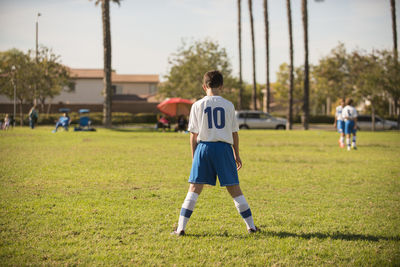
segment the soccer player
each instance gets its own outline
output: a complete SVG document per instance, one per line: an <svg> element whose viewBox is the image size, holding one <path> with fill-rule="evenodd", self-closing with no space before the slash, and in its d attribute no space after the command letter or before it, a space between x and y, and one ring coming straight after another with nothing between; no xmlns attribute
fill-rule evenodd
<svg viewBox="0 0 400 267"><path fill-rule="evenodd" d="M344 130L344 122L342 114L342 111L345 105L345 100L341 98L340 105L336 107L335 119L334 123L334 127L337 128L338 131L340 135L339 142L340 147L343 148L344 148L344 139L345 135Z"/></svg>
<svg viewBox="0 0 400 267"><path fill-rule="evenodd" d="M345 126L344 130L346 135L347 150L350 151L352 146L355 151L357 149L356 145L356 141L357 121L357 117L358 115L356 109L352 106L353 100L351 99L347 99L346 102L346 106L343 108L342 113L345 122ZM350 145L350 139L352 134L353 136L352 144L351 146Z"/></svg>
<svg viewBox="0 0 400 267"><path fill-rule="evenodd" d="M218 95L223 86L223 75L218 71L208 71L203 78L203 86L206 96L193 104L190 113L188 130L190 133L190 141L192 156L192 166L189 181L189 189L186 197L182 205L177 229L171 233L180 236L185 234L186 225L194 209L198 197L202 191L204 184L215 185L217 175L221 186L225 186L232 197L235 205L238 211L243 218L249 233L254 233L260 230L255 226L250 208L240 188L237 171L242 167L242 162L239 155L239 149L238 124L236 120L234 105L229 101Z"/></svg>

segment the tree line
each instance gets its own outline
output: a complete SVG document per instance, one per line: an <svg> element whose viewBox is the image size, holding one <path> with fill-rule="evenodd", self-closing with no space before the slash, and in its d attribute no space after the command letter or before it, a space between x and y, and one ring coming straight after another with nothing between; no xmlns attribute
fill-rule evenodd
<svg viewBox="0 0 400 267"><path fill-rule="evenodd" d="M61 64L60 60L60 56L56 55L51 49L44 47L40 47L36 53L30 50L25 53L19 50L15 49L0 52L0 93L6 96L10 99L15 99L20 106L20 117L22 126L22 104L39 105L44 113L47 100L51 99L60 94L62 90L70 91L74 91L74 84L70 77L68 68Z"/></svg>

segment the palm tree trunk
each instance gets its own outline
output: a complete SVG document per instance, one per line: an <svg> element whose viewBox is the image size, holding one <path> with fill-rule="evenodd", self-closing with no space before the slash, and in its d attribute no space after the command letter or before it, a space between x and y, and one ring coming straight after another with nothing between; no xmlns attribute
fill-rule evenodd
<svg viewBox="0 0 400 267"><path fill-rule="evenodd" d="M242 104L243 106L242 99L243 89L242 70L242 49L241 30L241 0L238 0L238 32L239 52L239 91L238 108L239 110L242 109Z"/></svg>
<svg viewBox="0 0 400 267"><path fill-rule="evenodd" d="M304 93L303 114L302 119L303 127L304 131L309 129L309 64L308 57L309 59L308 38L308 19L307 0L302 0L302 15L304 34L304 45L305 53L304 74Z"/></svg>
<svg viewBox="0 0 400 267"><path fill-rule="evenodd" d="M254 30L253 19L252 4L252 0L248 0L248 5L250 17L251 34L252 42L252 52L253 72L253 93L252 91L253 109L256 110L257 110L257 100L256 81L256 70L255 51L255 43Z"/></svg>
<svg viewBox="0 0 400 267"><path fill-rule="evenodd" d="M289 103L287 115L287 122L286 129L291 131L292 127L293 107L293 90L294 84L293 63L293 45L292 28L291 7L290 0L286 0L287 8L288 23L289 33L289 37L290 67L290 72Z"/></svg>
<svg viewBox="0 0 400 267"><path fill-rule="evenodd" d="M103 113L103 123L106 128L111 128L112 126L111 116L112 100L112 90L111 71L112 73L111 64L111 40L110 25L109 4L109 0L104 0L101 2L102 10L103 32L104 59L104 76L103 80L104 86L103 92L104 96Z"/></svg>
<svg viewBox="0 0 400 267"><path fill-rule="evenodd" d="M270 112L270 87L269 70L270 72L269 65L269 60L270 62L269 53L269 27L268 6L268 0L264 0L264 11L265 27L266 47L266 92L264 95L263 107L265 112Z"/></svg>
<svg viewBox="0 0 400 267"><path fill-rule="evenodd" d="M394 55L396 62L398 58L397 41L397 34L396 17L396 13L395 0L391 0L391 6L392 24L393 42L394 45L393 48Z"/></svg>
<svg viewBox="0 0 400 267"><path fill-rule="evenodd" d="M393 50L394 56L395 64L396 68L398 63L398 58L397 39L397 34L396 15L396 11L395 0L391 0L391 11L392 23L393 43ZM395 102L395 106L396 106L395 110L395 114L399 115L397 119L398 129L400 129L400 112L398 112L397 106L398 102L397 104L398 99L396 99Z"/></svg>

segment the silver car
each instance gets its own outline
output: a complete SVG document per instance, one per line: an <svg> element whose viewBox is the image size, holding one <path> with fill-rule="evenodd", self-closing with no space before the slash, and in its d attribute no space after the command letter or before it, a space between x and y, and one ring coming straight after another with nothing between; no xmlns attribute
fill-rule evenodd
<svg viewBox="0 0 400 267"><path fill-rule="evenodd" d="M236 111L236 116L240 129L286 129L286 119L271 116L270 114L259 111L249 111L246 110L242 111Z"/></svg>
<svg viewBox="0 0 400 267"><path fill-rule="evenodd" d="M388 120L386 120L378 116L375 116L375 129L378 130L392 130L397 129L397 122ZM357 118L357 128L360 130L372 130L372 119L371 115L359 115Z"/></svg>

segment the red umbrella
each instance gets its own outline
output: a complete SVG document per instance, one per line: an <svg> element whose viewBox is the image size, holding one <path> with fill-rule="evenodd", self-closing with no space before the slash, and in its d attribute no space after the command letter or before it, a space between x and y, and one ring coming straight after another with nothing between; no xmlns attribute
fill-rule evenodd
<svg viewBox="0 0 400 267"><path fill-rule="evenodd" d="M179 98L168 98L156 106L163 113L167 115L172 117L174 116L185 115L185 116L189 115L191 106L193 103L191 100Z"/></svg>

